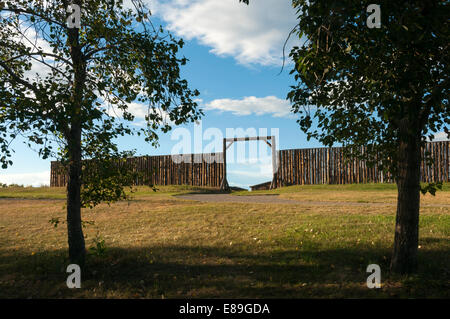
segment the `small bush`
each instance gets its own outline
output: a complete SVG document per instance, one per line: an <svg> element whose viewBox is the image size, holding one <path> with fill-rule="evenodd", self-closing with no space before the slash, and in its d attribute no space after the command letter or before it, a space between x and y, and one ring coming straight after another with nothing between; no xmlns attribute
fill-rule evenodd
<svg viewBox="0 0 450 319"><path fill-rule="evenodd" d="M106 254L107 248L103 236L102 236L97 233L96 237L94 238L93 239L93 246L89 248L89 250L92 255L99 256L103 256Z"/></svg>

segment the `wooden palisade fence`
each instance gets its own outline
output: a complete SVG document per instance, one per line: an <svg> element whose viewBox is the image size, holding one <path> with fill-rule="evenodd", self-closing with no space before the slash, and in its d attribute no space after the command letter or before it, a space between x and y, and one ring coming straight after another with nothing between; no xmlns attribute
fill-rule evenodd
<svg viewBox="0 0 450 319"><path fill-rule="evenodd" d="M294 149L278 151L278 159L279 163L276 177L276 186L303 184L337 184L383 182L392 182L389 176L385 176L375 167L368 167L364 161L355 160L345 161L341 148L311 148L309 149ZM155 185L186 185L219 187L224 175L223 153L212 153L210 154L194 154L184 155L184 161L179 160L170 155L156 156L143 156L130 158L126 161L134 164L137 170L142 173L143 178L136 181L135 185L142 185L145 179ZM450 182L450 141L427 143L422 151L424 156L427 151L435 161L430 167L423 159L421 167L422 174L420 179L424 182ZM52 162L50 186L54 187L66 185L67 177L61 170L58 162Z"/></svg>
<svg viewBox="0 0 450 319"><path fill-rule="evenodd" d="M143 156L128 158L127 161L133 165L137 171L141 173L140 179L136 180L135 185L143 185L146 180L148 184L159 185L185 185L202 186L219 187L223 177L224 169L222 153L211 153L209 154L191 154L183 155L183 160L170 155L152 156ZM57 187L65 186L67 182L67 176L61 169L59 162L53 161L51 164L51 174L50 187Z"/></svg>
<svg viewBox="0 0 450 319"><path fill-rule="evenodd" d="M276 185L331 184L368 183L393 182L389 176L383 176L383 172L376 167L368 167L364 161L354 159L349 161L344 159L342 148L334 147L328 148L292 149L279 151L279 161L278 170L276 176ZM422 160L421 169L421 180L424 182L450 182L450 141L432 142L426 144L422 151L423 159L428 151L435 162L431 165L427 165L425 160Z"/></svg>

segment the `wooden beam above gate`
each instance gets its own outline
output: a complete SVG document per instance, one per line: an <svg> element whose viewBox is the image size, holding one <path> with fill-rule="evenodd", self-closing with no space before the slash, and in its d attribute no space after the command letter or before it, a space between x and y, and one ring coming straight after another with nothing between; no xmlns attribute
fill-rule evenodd
<svg viewBox="0 0 450 319"><path fill-rule="evenodd" d="M225 138L226 143L227 142L244 141L264 140L271 140L272 138L272 136L256 136L258 137L253 137L231 138Z"/></svg>
<svg viewBox="0 0 450 319"><path fill-rule="evenodd" d="M227 144L225 150L226 150L234 143L232 142L243 141L255 141L262 140L270 147L272 147L271 143L270 143L267 141L272 139L272 136L260 136L256 137L252 137L234 138L224 138L225 142L229 142L228 146Z"/></svg>

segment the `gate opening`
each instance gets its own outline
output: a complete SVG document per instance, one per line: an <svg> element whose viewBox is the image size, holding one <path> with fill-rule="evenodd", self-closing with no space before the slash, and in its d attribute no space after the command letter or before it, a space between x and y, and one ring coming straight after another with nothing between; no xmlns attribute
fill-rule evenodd
<svg viewBox="0 0 450 319"><path fill-rule="evenodd" d="M276 176L277 172L277 158L276 143L275 136L255 136L257 137L227 138L223 138L223 151L224 171L223 178L220 185L220 190L226 191L231 190L227 180L227 173L226 152L229 147L235 142L246 141L259 141L259 140L263 141L271 148L272 154L272 178L270 186L270 189L273 189L277 187L277 180Z"/></svg>

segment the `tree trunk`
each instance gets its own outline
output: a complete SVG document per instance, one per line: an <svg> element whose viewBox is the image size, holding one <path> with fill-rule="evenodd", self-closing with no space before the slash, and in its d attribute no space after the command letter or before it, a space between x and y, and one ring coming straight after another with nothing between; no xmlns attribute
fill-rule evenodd
<svg viewBox="0 0 450 319"><path fill-rule="evenodd" d="M409 136L400 139L397 182L398 194L394 246L393 256L391 262L391 271L402 274L414 273L417 269L417 255L418 249L419 227L420 191L420 162L421 158L420 147L420 138L416 136L411 136L411 133L406 133L410 128L407 123L401 130Z"/></svg>
<svg viewBox="0 0 450 319"><path fill-rule="evenodd" d="M70 131L68 144L69 156L69 175L67 189L67 221L68 233L69 255L70 263L77 264L81 267L84 266L85 260L85 242L82 229L81 216L81 199L80 195L81 189L81 129L79 125L78 127L72 127Z"/></svg>
<svg viewBox="0 0 450 319"><path fill-rule="evenodd" d="M79 265L80 267L84 266L86 253L85 248L85 242L82 229L81 210L81 175L82 171L81 167L82 149L81 141L82 131L81 118L82 120L82 110L86 73L86 66L79 42L79 30L75 28L68 29L68 38L70 46L74 72L74 79L72 96L73 100L70 109L70 127L66 137L67 141L69 162L69 178L67 188L67 218L68 234L69 254L70 262ZM80 5L80 1L76 1L76 4Z"/></svg>

